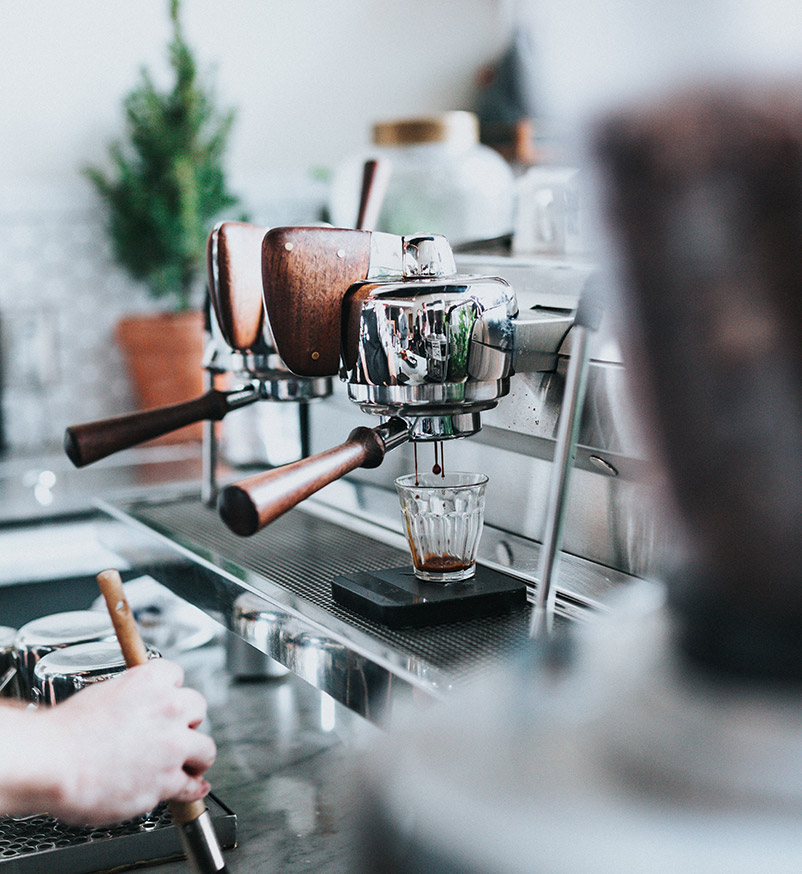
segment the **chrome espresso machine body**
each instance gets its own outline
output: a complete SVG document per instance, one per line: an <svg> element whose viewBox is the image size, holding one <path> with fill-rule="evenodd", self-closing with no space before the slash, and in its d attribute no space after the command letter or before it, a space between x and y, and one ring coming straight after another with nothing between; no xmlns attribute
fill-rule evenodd
<svg viewBox="0 0 802 874"><path fill-rule="evenodd" d="M407 442L430 442L474 435L481 429L481 413L494 407L508 392L512 372L554 371L559 348L573 322L570 314L543 309L521 316L514 291L503 278L459 275L448 241L434 234L403 238L382 233L322 228L275 228L263 240L263 282L266 308L279 353L292 371L309 378L340 373L350 398L365 412L383 417L383 424L373 429L357 428L339 448L227 487L221 494L219 509L226 524L238 534L250 535L311 494L357 467L377 467L387 451Z"/></svg>
<svg viewBox="0 0 802 874"><path fill-rule="evenodd" d="M289 355L288 368L307 377L325 372L339 373L347 387L348 397L368 413L407 419L412 442L469 436L481 427L478 414L493 407L509 390L509 376L515 371L553 370L559 347L573 321L567 313L543 310L522 318L514 291L504 279L493 276L459 275L449 242L437 235L401 237L382 233L320 229L275 229L263 241L265 303L272 323L281 326L276 338L277 345ZM299 307L311 310L311 318L317 318L315 282L329 282L327 269L309 271L311 258L344 259L348 250L343 247L345 233L355 249L353 274L345 273L343 285L331 284L325 294L327 324L303 346L292 331ZM304 275L306 284L299 294L281 279L286 273ZM325 349L323 361L312 345Z"/></svg>
<svg viewBox="0 0 802 874"><path fill-rule="evenodd" d="M476 562L522 584L533 601L550 503L549 490L565 388L578 335L573 316L595 266L588 262L458 255L459 273L448 243L434 235L402 240L391 235L326 228L284 228L265 234L261 260L264 298L276 350L292 374L311 381L341 375L329 397L309 407L308 434L310 457L222 487L220 505L248 523L236 535L197 496L151 495L144 499L100 501L106 512L125 522L113 549L147 562L153 576L221 621L254 646L359 713L387 724L401 701L442 696L515 655L529 640L531 606L502 615L418 628L388 628L333 601L331 583L339 575L398 566L410 560L393 482L437 446L450 470L478 470L490 475L484 529ZM643 495L646 468L616 341L604 319L588 355L586 404L576 423L571 485L566 497L556 603L558 622L583 621L604 608L608 596L647 572L659 547ZM237 619L242 598L261 600L259 629ZM352 434L344 444L330 448L350 427Z"/></svg>

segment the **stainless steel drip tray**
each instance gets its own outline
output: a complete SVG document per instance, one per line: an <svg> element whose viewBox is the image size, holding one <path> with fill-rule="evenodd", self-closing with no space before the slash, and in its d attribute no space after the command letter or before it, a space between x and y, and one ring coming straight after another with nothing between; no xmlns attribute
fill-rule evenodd
<svg viewBox="0 0 802 874"><path fill-rule="evenodd" d="M0 817L0 871L12 874L39 874L58 871L62 874L88 874L92 872L121 871L185 857L180 836L174 825L166 803L162 803L148 815L107 827L69 827L46 814L21 818ZM206 801L220 845L226 849L236 846L236 815L212 795L208 795Z"/></svg>
<svg viewBox="0 0 802 874"><path fill-rule="evenodd" d="M120 504L100 503L103 510L127 523L125 537L138 537L140 542L108 544L141 568L142 536L152 547L154 538L161 544L149 572L178 594L200 607L288 668L359 713L377 721L384 720L394 704L414 690L439 698L449 689L480 678L503 661L514 659L527 645L530 606L508 614L411 629L391 629L363 617L333 601L330 582L340 574L400 566L410 561L401 535L353 513L337 509L325 501L305 502L250 538L241 538L227 530L215 511L193 496ZM259 621L234 627L235 602L247 594L260 596ZM574 597L558 599L558 621L581 618L587 613L587 604ZM575 559L562 576L567 584L576 575L577 588L587 592L590 563ZM614 585L607 569L597 574L600 590ZM494 532L484 535L493 544Z"/></svg>

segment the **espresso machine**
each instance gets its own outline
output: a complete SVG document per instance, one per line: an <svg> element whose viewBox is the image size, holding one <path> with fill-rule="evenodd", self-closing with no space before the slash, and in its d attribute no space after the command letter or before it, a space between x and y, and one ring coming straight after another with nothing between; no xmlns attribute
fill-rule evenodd
<svg viewBox="0 0 802 874"><path fill-rule="evenodd" d="M260 400L301 403L328 396L331 392L331 380L325 377L300 378L288 370L279 357L263 308L260 265L261 243L267 229L246 222L220 222L210 233L207 244L208 287L210 300L209 335L202 362L208 389L202 396L185 402L69 427L64 436L64 450L76 466L81 467L189 424L203 421L203 501L213 502L216 496L217 443L215 424L230 412ZM235 386L225 391L214 387L217 378L231 379Z"/></svg>
<svg viewBox="0 0 802 874"><path fill-rule="evenodd" d="M559 573L555 610L558 625L587 618L619 587L628 587L656 547L649 520L642 511L640 449L626 402L623 365L608 321L603 324L590 356L585 409L580 416L581 382L570 377L576 363L587 359L580 307L595 271L593 263L528 262L456 254L440 236L422 235L406 238L343 228L276 228L264 236L260 287L277 354L297 379L332 379L332 396L310 406L310 457L224 487L218 503L226 519L196 496L155 489L149 494L99 498L99 508L124 524L107 533L109 546L284 666L370 720L385 724L410 695L436 698L519 649L530 636L530 606L543 578L537 570L545 553ZM443 623L392 624L374 616L376 581L353 580L354 575L382 576L411 562L393 481L434 450L446 471L478 471L489 476L485 522L476 557L477 579L494 570L514 594L514 606L462 617L451 603ZM567 502L564 476L555 503L546 492L551 470L573 470ZM362 599L357 610L334 593L339 579ZM470 590L469 581L439 586L441 593ZM258 622L239 622L243 598ZM343 445L330 449L338 434L352 434ZM568 511L564 528L556 511L560 504Z"/></svg>
<svg viewBox="0 0 802 874"><path fill-rule="evenodd" d="M355 428L343 444L325 452L227 486L220 494L219 509L224 522L237 534L250 536L312 493L358 467L378 467L386 452L408 441L417 444L472 436L481 430L481 416L507 394L512 373L554 370L558 351L574 321L571 313L544 308L520 314L514 291L503 278L459 275L449 243L439 235L401 237L383 233L324 228L274 228L266 234L262 245L264 301L277 349L291 372L309 378L340 375L350 400L383 420L376 428Z"/></svg>
<svg viewBox="0 0 802 874"><path fill-rule="evenodd" d="M291 371L310 379L340 374L350 399L366 413L382 417L379 426L355 428L341 446L224 487L218 503L221 517L234 533L251 535L324 486L359 467L378 467L387 452L406 442L428 443L475 435L481 428L481 413L493 408L508 392L512 373L554 371L560 347L574 322L573 314L544 308L521 315L513 289L500 277L458 275L449 242L439 235L399 236L331 228L275 228L266 234L262 246L264 300L278 351ZM479 567L470 584L454 587L421 583L403 567L339 577L333 581L334 600L379 621L410 625L486 614L525 603L525 584L495 571ZM554 502L559 515L565 491Z"/></svg>

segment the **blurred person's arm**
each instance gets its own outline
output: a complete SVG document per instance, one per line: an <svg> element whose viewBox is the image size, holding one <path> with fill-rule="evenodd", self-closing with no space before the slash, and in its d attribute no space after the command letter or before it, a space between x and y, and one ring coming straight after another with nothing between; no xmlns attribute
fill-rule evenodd
<svg viewBox="0 0 802 874"><path fill-rule="evenodd" d="M152 809L161 800L193 801L202 798L210 788L202 775L214 761L216 750L213 740L195 729L205 717L206 701L200 693L182 687L183 669L174 662L156 659L114 678L87 688L56 707L28 710L12 704L0 707L0 814L21 816L46 812L72 824L99 825L119 821Z"/></svg>

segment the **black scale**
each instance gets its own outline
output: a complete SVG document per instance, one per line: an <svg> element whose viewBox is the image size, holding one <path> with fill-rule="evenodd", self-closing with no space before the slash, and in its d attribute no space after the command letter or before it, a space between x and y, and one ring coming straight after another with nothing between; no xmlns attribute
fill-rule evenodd
<svg viewBox="0 0 802 874"><path fill-rule="evenodd" d="M332 594L337 603L373 620L393 628L425 626L507 613L526 605L526 587L523 582L493 569L477 565L474 576L464 581L445 583L424 582L414 576L413 569L410 565L377 571L352 573L336 577L332 583Z"/></svg>

